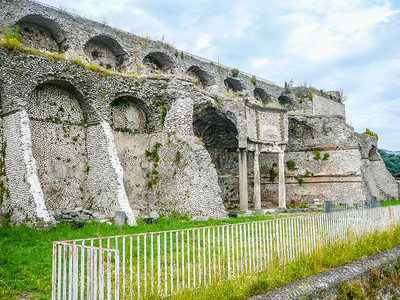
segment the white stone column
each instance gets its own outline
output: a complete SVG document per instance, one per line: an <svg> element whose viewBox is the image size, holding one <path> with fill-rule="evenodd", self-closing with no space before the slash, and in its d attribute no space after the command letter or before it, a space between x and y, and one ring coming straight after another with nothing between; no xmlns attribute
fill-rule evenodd
<svg viewBox="0 0 400 300"><path fill-rule="evenodd" d="M284 164L284 152L285 146L282 146L281 151L278 155L278 159L279 177L279 209L286 209L286 194L285 183Z"/></svg>
<svg viewBox="0 0 400 300"><path fill-rule="evenodd" d="M240 202L240 210L245 211L249 210L248 209L248 187L247 166L247 150L243 149L239 149L241 150L238 150L239 154L239 180Z"/></svg>
<svg viewBox="0 0 400 300"><path fill-rule="evenodd" d="M261 211L261 197L260 178L259 155L260 153L258 147L259 146L256 146L256 150L254 152L254 185L253 196L254 210L257 211Z"/></svg>

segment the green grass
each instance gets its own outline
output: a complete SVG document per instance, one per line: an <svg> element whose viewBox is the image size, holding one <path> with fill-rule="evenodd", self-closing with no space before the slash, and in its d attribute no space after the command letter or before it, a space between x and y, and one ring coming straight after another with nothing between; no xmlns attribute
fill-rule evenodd
<svg viewBox="0 0 400 300"><path fill-rule="evenodd" d="M386 206L396 205L400 205L400 199L398 199L392 198L392 199L384 201L380 201L380 205L381 207Z"/></svg>
<svg viewBox="0 0 400 300"><path fill-rule="evenodd" d="M387 232L375 233L366 235L359 239L352 237L348 238L345 242L336 244L332 246L318 250L311 256L304 256L289 264L285 265L280 265L276 263L261 273L245 276L235 280L220 282L214 285L191 291L186 291L180 294L170 297L170 299L246 299L253 295L267 292L275 288L281 287L289 283L327 270L344 264L376 253L383 250L389 249L400 243L400 225Z"/></svg>
<svg viewBox="0 0 400 300"><path fill-rule="evenodd" d="M95 222L90 222L86 223L83 229L75 230L71 230L71 224L67 223L61 223L55 228L48 232L42 232L25 226L11 227L0 227L0 299L13 299L19 295L29 295L34 299L49 299L50 295L52 259L52 242L54 241L117 235L151 232L199 227L264 220L283 217L278 215L271 215L267 216L259 215L258 216L250 217L233 218L225 220L212 220L201 222L192 222L187 218L160 218L153 224L145 224L143 220L139 218L137 227L121 226L102 224Z"/></svg>
<svg viewBox="0 0 400 300"><path fill-rule="evenodd" d="M118 226L96 223L86 223L84 228L79 230L71 230L69 223L62 223L48 232L42 232L24 226L0 228L0 299L17 299L22 296L33 299L49 299L51 292L52 241L106 236L189 228L269 219L282 217L275 215L273 216L259 216L226 220L212 220L205 222L192 222L185 218L159 219L155 224L147 225L142 220L138 220L138 227ZM186 299L190 298L203 299L208 299L212 297L216 299L243 299L254 294L263 292L301 278L345 263L392 247L400 242L400 227L387 233L378 233L364 237L359 241L352 239L343 244L337 245L329 249L322 249L315 253L312 258L304 257L286 266L273 266L266 271L257 275L245 276L237 280L214 284L214 285L176 295L172 299Z"/></svg>

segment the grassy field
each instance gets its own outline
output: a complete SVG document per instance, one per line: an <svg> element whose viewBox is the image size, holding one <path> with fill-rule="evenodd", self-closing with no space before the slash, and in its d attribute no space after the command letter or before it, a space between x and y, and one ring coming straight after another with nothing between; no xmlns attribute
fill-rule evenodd
<svg viewBox="0 0 400 300"><path fill-rule="evenodd" d="M391 200L381 201L380 200L380 205L381 207L386 206L396 205L400 205L400 199L398 199L392 198Z"/></svg>
<svg viewBox="0 0 400 300"><path fill-rule="evenodd" d="M61 223L50 231L42 232L24 226L12 227L0 227L0 299L50 299L51 273L52 263L51 258L53 241L137 233L150 232L198 227L255 221L294 216L293 214L258 216L225 220L212 220L205 222L192 222L184 218L165 219L161 218L154 224L145 224L142 220L138 220L138 226L136 227L110 225L97 223L86 223L83 229L71 230L71 223ZM323 249L314 255L312 259L305 257L283 268L275 266L256 276L247 276L235 281L221 283L205 288L175 296L173 298L182 299L194 298L199 299L208 299L212 297L219 299L243 299L258 292L265 291L311 274L313 274L374 253L378 251L390 248L400 243L400 227L390 232L370 235L358 241L354 239L329 249Z"/></svg>
<svg viewBox="0 0 400 300"><path fill-rule="evenodd" d="M255 275L244 276L236 280L226 281L200 289L189 291L170 297L170 299L176 299L180 300L187 299L246 299L254 295L264 293L276 288L281 287L289 283L327 270L344 264L376 253L383 250L389 249L400 243L400 225L387 232L375 233L366 235L359 239L354 237L348 238L345 242L332 245L328 248L323 248L314 252L312 256L304 256L288 264L282 266L276 263L270 266L267 270Z"/></svg>
<svg viewBox="0 0 400 300"><path fill-rule="evenodd" d="M109 225L104 223L90 222L86 223L83 229L75 230L71 230L71 223L61 223L55 228L48 232L41 232L37 230L23 226L13 227L0 227L0 299L14 299L23 296L32 297L32 299L49 299L51 291L52 245L53 241L95 237L160 231L227 224L273 219L283 217L278 215L269 215L265 216L260 215L251 217L232 218L225 220L212 220L205 222L192 222L185 218L175 218L171 219L159 218L155 224L145 224L143 220L139 218L137 227L121 226ZM293 216L286 213L285 216Z"/></svg>

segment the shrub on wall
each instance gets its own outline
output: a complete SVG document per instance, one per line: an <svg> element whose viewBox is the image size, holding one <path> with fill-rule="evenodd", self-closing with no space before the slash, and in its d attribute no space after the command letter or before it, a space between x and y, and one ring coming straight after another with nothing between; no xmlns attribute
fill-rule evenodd
<svg viewBox="0 0 400 300"><path fill-rule="evenodd" d="M367 128L366 128L365 132L361 133L364 135L369 135L375 137L378 141L378 135L372 131Z"/></svg>

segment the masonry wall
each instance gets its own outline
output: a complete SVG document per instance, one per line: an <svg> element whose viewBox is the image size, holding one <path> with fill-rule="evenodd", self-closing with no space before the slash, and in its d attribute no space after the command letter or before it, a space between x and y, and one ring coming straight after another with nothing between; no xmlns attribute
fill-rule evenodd
<svg viewBox="0 0 400 300"><path fill-rule="evenodd" d="M316 198L333 200L384 199L397 195L398 189L388 175L379 156L375 155L376 141L357 135L345 121L344 105L334 97L330 99L315 95L314 100L301 99L273 83L241 72L234 74L231 68L182 52L165 43L146 39L27 0L1 1L0 18L4 24L21 26L21 48L13 52L4 45L0 50L0 71L2 118L1 122L2 160L0 167L1 214L16 223L26 222L35 224L37 216L49 220L51 215L59 216L64 211L80 207L102 211L109 216L121 209L127 213L130 224L135 224L136 216L146 216L153 210L166 215L183 215L222 218L226 216L225 208L236 209L238 204L238 147L246 147L247 139L270 138L272 142L288 142L285 161L295 160L297 170L286 170L288 203L302 203ZM263 208L277 207L277 179L271 178L271 170L277 161L276 154L261 154L260 159ZM253 157L248 152L249 199L252 199ZM314 159L313 151L319 151L321 159ZM281 132L272 131L283 124Z"/></svg>

